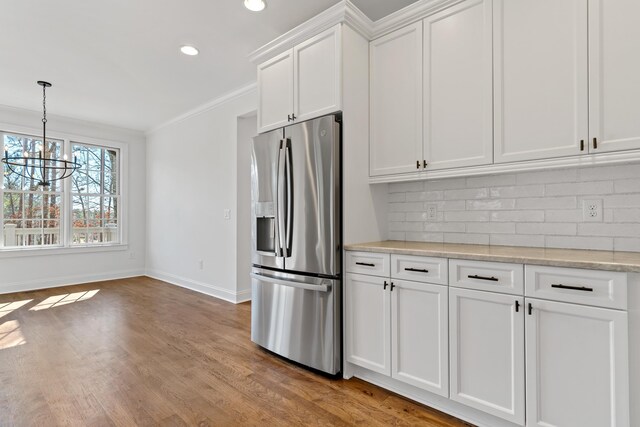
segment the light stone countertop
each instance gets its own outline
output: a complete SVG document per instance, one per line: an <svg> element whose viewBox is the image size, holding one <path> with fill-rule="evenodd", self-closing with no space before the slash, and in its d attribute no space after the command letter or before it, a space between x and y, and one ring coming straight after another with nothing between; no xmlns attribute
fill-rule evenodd
<svg viewBox="0 0 640 427"><path fill-rule="evenodd" d="M506 262L560 267L580 268L624 272L640 272L640 253L632 252L601 251L524 247L500 246L461 244L391 241L382 241L366 243L345 245L345 250L352 251L372 252L437 257L500 262Z"/></svg>

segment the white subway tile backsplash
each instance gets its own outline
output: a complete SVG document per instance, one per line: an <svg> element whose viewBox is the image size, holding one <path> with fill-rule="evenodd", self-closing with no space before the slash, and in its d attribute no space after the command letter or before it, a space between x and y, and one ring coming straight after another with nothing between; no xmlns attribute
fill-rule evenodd
<svg viewBox="0 0 640 427"><path fill-rule="evenodd" d="M577 206L577 197L541 197L539 198L529 198L517 199L516 206L519 209L551 209L574 208Z"/></svg>
<svg viewBox="0 0 640 427"><path fill-rule="evenodd" d="M399 202L403 202L407 201L407 197L407 193L401 192L403 193L389 193L388 196L388 202L392 203ZM408 194L412 194L413 193L408 193Z"/></svg>
<svg viewBox="0 0 640 427"><path fill-rule="evenodd" d="M444 200L460 200L475 199L488 198L488 188L480 188L478 189L470 189L448 190L444 190Z"/></svg>
<svg viewBox="0 0 640 427"><path fill-rule="evenodd" d="M511 210L515 208L516 203L515 199L491 199L487 200L468 200L466 203L467 210Z"/></svg>
<svg viewBox="0 0 640 427"><path fill-rule="evenodd" d="M541 235L539 236L526 235L510 234L492 234L490 237L490 245L515 246L544 247L545 245L545 237Z"/></svg>
<svg viewBox="0 0 640 427"><path fill-rule="evenodd" d="M574 223L554 223L546 222L544 223L521 223L517 224L516 229L517 234L523 234L527 235L531 234L536 235L577 235L577 225Z"/></svg>
<svg viewBox="0 0 640 427"><path fill-rule="evenodd" d="M585 249L586 250L613 250L613 238L607 237L596 237L574 236L546 236L545 241L545 246L551 248Z"/></svg>
<svg viewBox="0 0 640 427"><path fill-rule="evenodd" d="M520 186L512 186L496 187L490 188L490 197L495 198L512 198L535 197L540 197L544 195L544 191L545 189L544 185L522 185Z"/></svg>
<svg viewBox="0 0 640 427"><path fill-rule="evenodd" d="M636 193L640 192L640 177L635 179L616 180L614 183L615 193Z"/></svg>
<svg viewBox="0 0 640 427"><path fill-rule="evenodd" d="M578 180L578 176L577 169L561 169L557 170L548 170L522 173L517 175L516 182L518 185L537 184L551 183L574 182Z"/></svg>
<svg viewBox="0 0 640 427"><path fill-rule="evenodd" d="M398 183L393 183L389 184L388 189L389 193L407 192L416 191L422 191L424 188L424 181L415 181L414 182Z"/></svg>
<svg viewBox="0 0 640 427"><path fill-rule="evenodd" d="M613 193L613 181L594 181L596 182L580 183L573 183L551 184L546 184L545 195L548 196L582 195L587 195L608 194Z"/></svg>
<svg viewBox="0 0 640 427"><path fill-rule="evenodd" d="M640 164L626 164L617 166L593 167L554 170L394 184L389 184L389 235L390 239L441 242L603 250L640 251ZM603 201L603 222L585 222L582 210L583 200L599 199ZM435 220L427 218L427 208L434 204L438 211Z"/></svg>
<svg viewBox="0 0 640 427"><path fill-rule="evenodd" d="M635 238L614 238L614 250L621 251L640 252L640 236Z"/></svg>
<svg viewBox="0 0 640 427"><path fill-rule="evenodd" d="M512 174L502 174L500 175L490 175L486 176L474 177L467 178L467 188L485 187L493 186L516 185L516 175Z"/></svg>
<svg viewBox="0 0 640 427"><path fill-rule="evenodd" d="M504 222L506 223L494 222L483 222L481 223L471 223L467 224L467 232L474 233L502 234L514 234L516 230L516 225L513 223Z"/></svg>
<svg viewBox="0 0 640 427"><path fill-rule="evenodd" d="M482 244L486 245L490 243L490 236L487 234L458 233L444 233L444 242L451 243L474 244Z"/></svg>
<svg viewBox="0 0 640 427"><path fill-rule="evenodd" d="M444 219L445 221L472 222L488 222L490 215L488 211L453 211L449 212L445 212Z"/></svg>
<svg viewBox="0 0 640 427"><path fill-rule="evenodd" d="M491 212L491 221L500 222L507 222L511 221L516 222L543 222L545 219L545 211L528 210L524 210L520 211L499 211Z"/></svg>
<svg viewBox="0 0 640 427"><path fill-rule="evenodd" d="M422 191L420 192L410 192L406 193L406 201L412 202L413 201L435 201L443 199L443 191Z"/></svg>

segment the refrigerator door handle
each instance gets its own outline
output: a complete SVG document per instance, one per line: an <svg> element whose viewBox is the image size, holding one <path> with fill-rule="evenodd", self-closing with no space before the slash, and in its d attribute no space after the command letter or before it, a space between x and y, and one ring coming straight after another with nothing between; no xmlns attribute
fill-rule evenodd
<svg viewBox="0 0 640 427"><path fill-rule="evenodd" d="M315 285L292 281L281 279L274 278L269 276L262 275L257 273L251 273L250 276L255 279L259 281L267 281L270 283L296 288L323 292L327 292L331 291L331 285L329 284Z"/></svg>
<svg viewBox="0 0 640 427"><path fill-rule="evenodd" d="M285 194L284 188L286 185L284 173L285 167L285 162L282 158L283 152L284 140L280 140L277 162L276 195L277 236L277 256L282 257L286 255L284 252L286 248L285 227Z"/></svg>
<svg viewBox="0 0 640 427"><path fill-rule="evenodd" d="M286 245L285 247L286 257L290 257L292 250L292 239L293 235L292 231L293 221L293 208L294 204L293 195L293 173L292 166L291 145L291 141L288 137L285 141L285 159L286 181L286 192L287 200L286 198L287 212L286 220L285 241Z"/></svg>

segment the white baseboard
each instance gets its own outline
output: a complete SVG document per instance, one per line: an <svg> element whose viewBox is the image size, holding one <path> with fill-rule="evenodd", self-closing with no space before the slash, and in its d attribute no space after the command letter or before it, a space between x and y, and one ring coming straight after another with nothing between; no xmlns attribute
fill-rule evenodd
<svg viewBox="0 0 640 427"><path fill-rule="evenodd" d="M0 294L30 291L34 290L74 285L111 280L121 279L139 276L143 276L145 273L144 269L134 269L132 270L110 271L101 273L84 275L67 276L10 283L0 285Z"/></svg>
<svg viewBox="0 0 640 427"><path fill-rule="evenodd" d="M146 276L198 292L236 304L251 300L251 290L247 290L236 292L209 284L189 279L179 276L153 269L146 269Z"/></svg>

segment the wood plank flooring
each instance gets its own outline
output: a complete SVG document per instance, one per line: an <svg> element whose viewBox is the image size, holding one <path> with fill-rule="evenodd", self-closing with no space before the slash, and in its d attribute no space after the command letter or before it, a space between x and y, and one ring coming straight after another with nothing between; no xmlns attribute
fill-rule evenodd
<svg viewBox="0 0 640 427"><path fill-rule="evenodd" d="M235 305L145 277L29 292L0 295L0 426L136 426L339 425L385 426L390 425L455 426L469 425L360 380L339 380L329 379L294 365L259 348L250 341L250 304Z"/></svg>

